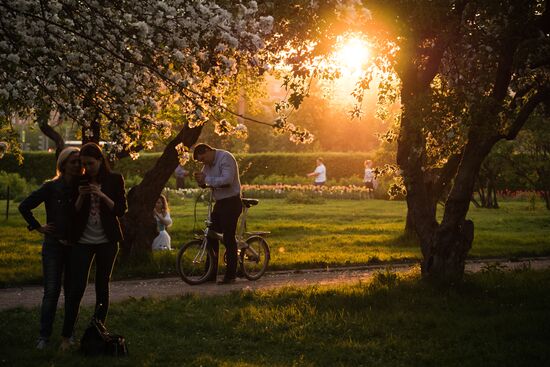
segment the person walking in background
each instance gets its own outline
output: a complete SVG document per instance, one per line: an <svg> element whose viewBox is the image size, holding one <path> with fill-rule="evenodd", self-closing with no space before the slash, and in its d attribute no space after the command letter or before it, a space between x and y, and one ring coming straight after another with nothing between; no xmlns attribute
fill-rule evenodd
<svg viewBox="0 0 550 367"><path fill-rule="evenodd" d="M157 229L159 233L157 237L153 241L152 250L171 250L171 239L166 229L168 227L172 225L172 220L170 216L167 200L164 195L160 195L159 199L157 201L153 212L157 225Z"/></svg>
<svg viewBox="0 0 550 367"><path fill-rule="evenodd" d="M174 175L176 179L176 189L181 189L185 188L185 178L187 174L187 172L182 165L178 165L174 172Z"/></svg>
<svg viewBox="0 0 550 367"><path fill-rule="evenodd" d="M200 187L212 187L215 204L211 215L213 231L223 233L223 241L226 248L227 265L224 279L217 284L227 284L235 282L237 269L237 244L235 236L238 219L242 211L241 192L241 186L238 166L234 156L229 152L211 147L206 144L198 144L193 150L193 159L204 164L201 172L195 172L194 177ZM219 240L208 237L208 246L214 250L214 269L213 276L210 280L216 280L219 249Z"/></svg>
<svg viewBox="0 0 550 367"><path fill-rule="evenodd" d="M374 193L375 185L376 183L374 170L372 168L372 164L373 164L371 160L365 160L364 165L365 166L364 173L364 184L367 190L367 198L371 198L370 199L374 198Z"/></svg>
<svg viewBox="0 0 550 367"><path fill-rule="evenodd" d="M314 171L310 173L307 174L308 177L314 177L314 185L319 186L323 186L326 182L326 168L324 164L323 160L320 156L316 161L316 165L317 165Z"/></svg>
<svg viewBox="0 0 550 367"><path fill-rule="evenodd" d="M69 286L70 276L69 260L72 246L68 243L70 222L74 205L73 199L79 177L82 171L79 156L79 149L75 147L69 147L62 150L58 157L56 167L57 174L52 180L45 183L37 190L33 192L19 204L19 211L28 224L29 231L35 230L45 236L42 245L42 261L44 290L40 314L40 333L36 346L37 350L47 348L51 336L59 297L62 285L66 296ZM46 206L46 224L40 224L31 211L42 203ZM73 336L68 332L67 337Z"/></svg>
<svg viewBox="0 0 550 367"><path fill-rule="evenodd" d="M95 273L96 313L97 318L104 323L107 316L109 305L109 283L113 267L118 251L118 242L123 239L119 219L125 213L127 208L123 176L112 172L98 144L92 143L87 143L80 149L80 158L85 173L79 185L76 199L74 205L76 214L71 233L71 240L75 242L71 256L72 279L68 294L63 328L61 350L70 348L70 337L73 333L74 327L78 316L80 304L85 291L92 262L95 258L96 275Z"/></svg>

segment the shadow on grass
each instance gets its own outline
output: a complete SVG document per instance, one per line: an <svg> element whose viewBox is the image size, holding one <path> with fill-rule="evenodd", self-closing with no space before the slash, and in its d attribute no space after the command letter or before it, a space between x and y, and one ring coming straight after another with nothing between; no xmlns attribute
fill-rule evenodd
<svg viewBox="0 0 550 367"><path fill-rule="evenodd" d="M184 296L167 300L137 299L113 305L108 327L127 336L131 355L125 360L85 359L76 354L60 355L54 351L39 353L28 349L32 342L31 325L38 325L34 311L14 310L0 313L5 332L0 335L0 343L15 346L4 352L1 360L11 366L16 361L18 366L74 365L93 366L104 364L124 366L148 366L152 365L183 366L394 366L545 366L550 362L550 351L547 347L550 340L550 271L534 272L529 270L507 273L497 268L488 268L480 274L468 275L463 284L442 290L433 288L414 277L405 278L389 271L379 273L369 282L360 282L353 285L325 287L286 288L256 293L240 292L221 297Z"/></svg>

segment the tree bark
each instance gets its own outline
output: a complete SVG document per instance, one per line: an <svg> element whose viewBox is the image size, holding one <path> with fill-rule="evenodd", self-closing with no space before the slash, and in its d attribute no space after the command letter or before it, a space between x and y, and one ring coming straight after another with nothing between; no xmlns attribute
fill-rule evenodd
<svg viewBox="0 0 550 367"><path fill-rule="evenodd" d="M413 226L420 243L423 257L427 257L429 244L434 232L438 225L435 216L435 207L427 183L427 179L423 166L425 155L424 149L425 143L420 129L422 118L421 106L422 96L427 94L429 85L418 83L416 70L412 68L401 73L402 87L401 99L402 107L402 116L398 140L397 157L397 162L402 171L405 187L407 191L407 224Z"/></svg>
<svg viewBox="0 0 550 367"><path fill-rule="evenodd" d="M545 202L546 208L548 210L550 210L550 191L543 190L542 193L543 198Z"/></svg>
<svg viewBox="0 0 550 367"><path fill-rule="evenodd" d="M56 151L55 152L57 158L60 152L64 149L65 143L63 137L49 125L50 114L51 110L49 107L44 106L37 111L37 123L42 133L47 137L53 141L56 147Z"/></svg>
<svg viewBox="0 0 550 367"><path fill-rule="evenodd" d="M420 105L426 98L421 97L428 91L419 89L413 78L407 79L405 75L402 79L402 103L403 109L398 143L397 162L402 170L407 192L407 205L411 221L418 236L423 256L421 270L424 278L437 283L450 283L460 281L463 276L466 256L472 245L474 229L473 222L465 219L474 188L475 180L481 164L496 140L484 140L474 134L471 134L458 162L453 162L453 166L443 175L455 178L445 205L443 222L439 225L436 219L436 204L446 185L438 180L438 176L425 168L425 146L419 126L422 126L423 110Z"/></svg>
<svg viewBox="0 0 550 367"><path fill-rule="evenodd" d="M174 139L167 144L162 154L151 169L147 171L142 181L128 192L128 211L122 219L124 238L121 251L122 260L139 259L150 256L151 252L151 245L157 234L156 223L152 214L155 204L170 177L179 163L178 153L175 147L182 142L187 147L191 147L198 139L202 130L202 126L190 128L186 123L183 128Z"/></svg>
<svg viewBox="0 0 550 367"><path fill-rule="evenodd" d="M433 238L428 247L427 256L423 257L422 272L425 278L438 282L447 283L461 282L463 276L466 257L471 248L474 235L474 225L471 220L467 220L466 216L474 189L476 178L482 163L498 139L497 137L482 138L471 133L464 149L464 154L446 203L442 222L434 233Z"/></svg>

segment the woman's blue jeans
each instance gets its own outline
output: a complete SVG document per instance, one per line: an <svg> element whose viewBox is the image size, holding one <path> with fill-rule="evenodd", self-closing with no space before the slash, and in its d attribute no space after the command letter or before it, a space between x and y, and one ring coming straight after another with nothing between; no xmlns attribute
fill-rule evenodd
<svg viewBox="0 0 550 367"><path fill-rule="evenodd" d="M40 336L47 339L51 336L59 297L62 285L66 296L68 288L68 283L70 279L69 263L72 246L64 245L58 241L49 239L42 244L42 261L44 288L43 298L41 307L40 328Z"/></svg>

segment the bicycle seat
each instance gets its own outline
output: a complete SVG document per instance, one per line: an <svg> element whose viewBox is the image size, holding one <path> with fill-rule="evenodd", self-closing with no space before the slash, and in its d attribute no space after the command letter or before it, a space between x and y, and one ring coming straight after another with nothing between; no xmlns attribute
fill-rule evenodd
<svg viewBox="0 0 550 367"><path fill-rule="evenodd" d="M242 204L248 208L249 208L258 204L259 202L259 200L257 199L252 199L242 198Z"/></svg>

